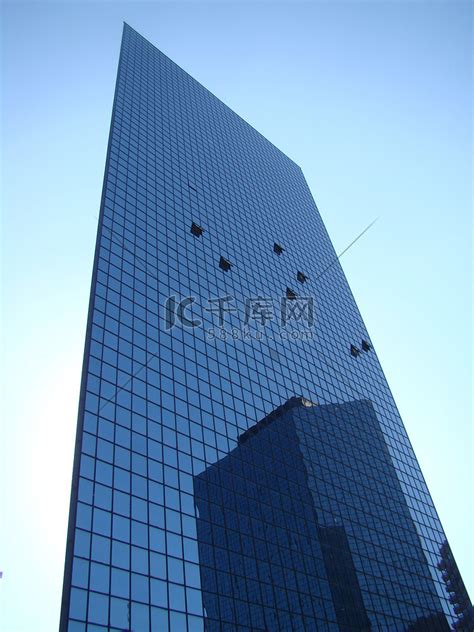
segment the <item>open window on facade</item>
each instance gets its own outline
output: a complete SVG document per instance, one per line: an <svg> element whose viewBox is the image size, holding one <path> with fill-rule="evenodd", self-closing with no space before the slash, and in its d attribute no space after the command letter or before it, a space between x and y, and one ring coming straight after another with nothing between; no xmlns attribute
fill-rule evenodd
<svg viewBox="0 0 474 632"><path fill-rule="evenodd" d="M229 271L231 267L232 264L227 259L222 256L221 255L219 263L219 267L225 271Z"/></svg>
<svg viewBox="0 0 474 632"><path fill-rule="evenodd" d="M359 356L360 352L360 351L357 347L352 344L351 344L350 348L350 352L353 357L355 357Z"/></svg>
<svg viewBox="0 0 474 632"><path fill-rule="evenodd" d="M191 232L194 236L199 237L203 234L204 230L203 228L194 222L193 222L191 226Z"/></svg>

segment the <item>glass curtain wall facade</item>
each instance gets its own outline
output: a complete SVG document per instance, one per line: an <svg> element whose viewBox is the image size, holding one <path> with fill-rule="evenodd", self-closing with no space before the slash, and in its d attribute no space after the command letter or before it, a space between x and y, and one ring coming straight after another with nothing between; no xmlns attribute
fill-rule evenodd
<svg viewBox="0 0 474 632"><path fill-rule="evenodd" d="M94 264L76 442L60 628L61 632L133 631L138 632L253 631L445 631L455 624L466 631L467 593L457 611L442 558L448 544L369 336L300 168L218 99L131 28L125 24L117 79ZM451 555L450 572L457 570Z"/></svg>

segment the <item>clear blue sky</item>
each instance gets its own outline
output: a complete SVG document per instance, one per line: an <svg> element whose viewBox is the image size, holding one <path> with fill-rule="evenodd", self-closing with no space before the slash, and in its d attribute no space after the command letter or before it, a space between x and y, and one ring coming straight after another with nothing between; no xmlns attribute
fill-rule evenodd
<svg viewBox="0 0 474 632"><path fill-rule="evenodd" d="M472 128L472 7L468 2L265 2L3 3L3 225L4 423L1 440L2 484L0 613L1 632L50 632L57 629L80 374L90 279L108 131L123 19L143 34L247 120L302 167L336 248L339 252L377 215L380 221L343 257L342 263L381 360L457 560L472 596L474 592L472 544L471 293Z"/></svg>

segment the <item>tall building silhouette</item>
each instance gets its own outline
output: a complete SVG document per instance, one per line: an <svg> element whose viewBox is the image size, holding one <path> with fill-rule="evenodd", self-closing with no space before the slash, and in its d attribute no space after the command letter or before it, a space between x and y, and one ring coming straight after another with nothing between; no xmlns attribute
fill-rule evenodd
<svg viewBox="0 0 474 632"><path fill-rule="evenodd" d="M138 632L345 630L442 630L459 620L438 564L446 538L366 329L300 167L129 26L125 25L118 69L93 270L76 439L60 626L61 632L133 631ZM299 394L317 406L302 406Z"/></svg>

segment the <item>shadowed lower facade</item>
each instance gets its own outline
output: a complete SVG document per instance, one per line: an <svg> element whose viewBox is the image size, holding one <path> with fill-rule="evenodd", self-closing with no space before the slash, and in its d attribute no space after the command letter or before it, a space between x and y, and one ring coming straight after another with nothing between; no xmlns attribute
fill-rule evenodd
<svg viewBox="0 0 474 632"><path fill-rule="evenodd" d="M316 406L300 398L293 398L241 436L237 448L195 478L194 486L198 515L198 536L203 597L208 630L218 630L224 620L232 630L243 624L254 630L317 630L318 619L326 617L338 629L350 632L390 629L391 613L401 607L414 629L436 632L448 632L450 628L442 611L418 536L397 478L371 402L356 401L339 405ZM374 598L379 601L377 611L372 606Z"/></svg>

